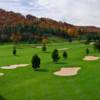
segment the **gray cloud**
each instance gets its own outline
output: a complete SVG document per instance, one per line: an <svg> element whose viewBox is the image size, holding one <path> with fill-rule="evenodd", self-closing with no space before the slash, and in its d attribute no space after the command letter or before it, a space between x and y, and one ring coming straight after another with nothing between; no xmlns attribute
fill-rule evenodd
<svg viewBox="0 0 100 100"><path fill-rule="evenodd" d="M100 26L99 18L100 14L100 6L99 8L100 4L100 1L98 0L75 0L77 1L73 0L57 0L59 1L55 0L0 0L1 4L0 2L0 7L5 9L7 10L11 10L23 13L24 14L29 14L29 13L39 17L47 17L52 18L58 20L65 21L73 24L80 25L91 25Z"/></svg>

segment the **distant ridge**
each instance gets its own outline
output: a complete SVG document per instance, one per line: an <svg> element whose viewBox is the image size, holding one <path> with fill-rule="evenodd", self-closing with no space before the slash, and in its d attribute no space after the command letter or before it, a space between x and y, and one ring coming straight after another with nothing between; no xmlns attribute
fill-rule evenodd
<svg viewBox="0 0 100 100"><path fill-rule="evenodd" d="M20 13L16 13L12 11L7 11L3 9L0 9L0 32L3 33L1 32L7 28L15 28L15 33L18 28L15 27L20 26L19 29L20 27L22 31L22 28L28 26L29 28L35 26L33 27L38 27L38 29L45 30L50 33L49 29L53 30L51 31L52 33L56 30L57 33L59 29L60 33L59 34L55 34L57 35L65 33L63 32L68 33L68 32L69 29L73 29L74 31L78 31L77 34L75 33L76 35L81 34L78 32L84 31L84 33L93 32L100 33L100 28L95 26L78 26L74 25L64 22L56 21L52 19L48 18L42 18L44 17L39 18L30 14L29 14L25 16ZM34 31L36 31L35 28ZM43 32L42 30L41 32Z"/></svg>

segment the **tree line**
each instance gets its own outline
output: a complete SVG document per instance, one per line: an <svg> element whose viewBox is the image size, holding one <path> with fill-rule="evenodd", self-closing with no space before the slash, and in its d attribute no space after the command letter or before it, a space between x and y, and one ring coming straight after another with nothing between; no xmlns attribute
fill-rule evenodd
<svg viewBox="0 0 100 100"><path fill-rule="evenodd" d="M58 21L60 22L47 18L39 18L29 14L30 15L23 16L22 14L18 13L17 13L10 11L9 12L2 9L0 9L0 42L4 42L11 41L12 37L17 36L21 38L19 39L18 37L17 39L22 41L26 41L28 40L29 42L33 41L37 42L35 41L42 41L42 37L45 36L55 35L58 36L71 40L72 37L76 38L83 39L86 34L92 34L90 33L94 34L92 35L93 37L95 33L96 35L100 33L100 28L93 27L91 28L92 27L86 28L88 27L83 28L85 27L81 27L75 26L64 22ZM100 38L100 35L99 36ZM97 40L97 37L96 38Z"/></svg>

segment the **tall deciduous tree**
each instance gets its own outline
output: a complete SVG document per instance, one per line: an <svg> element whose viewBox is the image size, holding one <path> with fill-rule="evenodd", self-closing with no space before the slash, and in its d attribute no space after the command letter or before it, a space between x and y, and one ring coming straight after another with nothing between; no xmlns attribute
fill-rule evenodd
<svg viewBox="0 0 100 100"><path fill-rule="evenodd" d="M20 34L21 33L14 33L11 35L11 39L13 42L13 44L17 44L21 39L22 38Z"/></svg>

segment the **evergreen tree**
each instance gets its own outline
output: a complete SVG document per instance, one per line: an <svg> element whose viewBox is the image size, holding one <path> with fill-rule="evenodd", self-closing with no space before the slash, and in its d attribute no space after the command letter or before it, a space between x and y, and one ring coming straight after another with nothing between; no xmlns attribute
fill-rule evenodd
<svg viewBox="0 0 100 100"><path fill-rule="evenodd" d="M13 47L13 55L16 56L17 50L16 52L16 47Z"/></svg>
<svg viewBox="0 0 100 100"><path fill-rule="evenodd" d="M99 52L100 50L100 41L97 41L94 45L94 49L98 50Z"/></svg>
<svg viewBox="0 0 100 100"><path fill-rule="evenodd" d="M59 50L55 49L52 54L52 58L55 63L59 61L58 60L60 59L58 52L58 51Z"/></svg>
<svg viewBox="0 0 100 100"><path fill-rule="evenodd" d="M36 53L32 58L32 66L34 70L38 70L36 69L40 68L40 59Z"/></svg>
<svg viewBox="0 0 100 100"><path fill-rule="evenodd" d="M46 44L44 42L42 49L42 51L46 52L47 51Z"/></svg>
<svg viewBox="0 0 100 100"><path fill-rule="evenodd" d="M86 51L87 56L90 52L88 48L87 47Z"/></svg>
<svg viewBox="0 0 100 100"><path fill-rule="evenodd" d="M63 54L63 58L66 59L67 59L68 55L66 51L64 51Z"/></svg>

